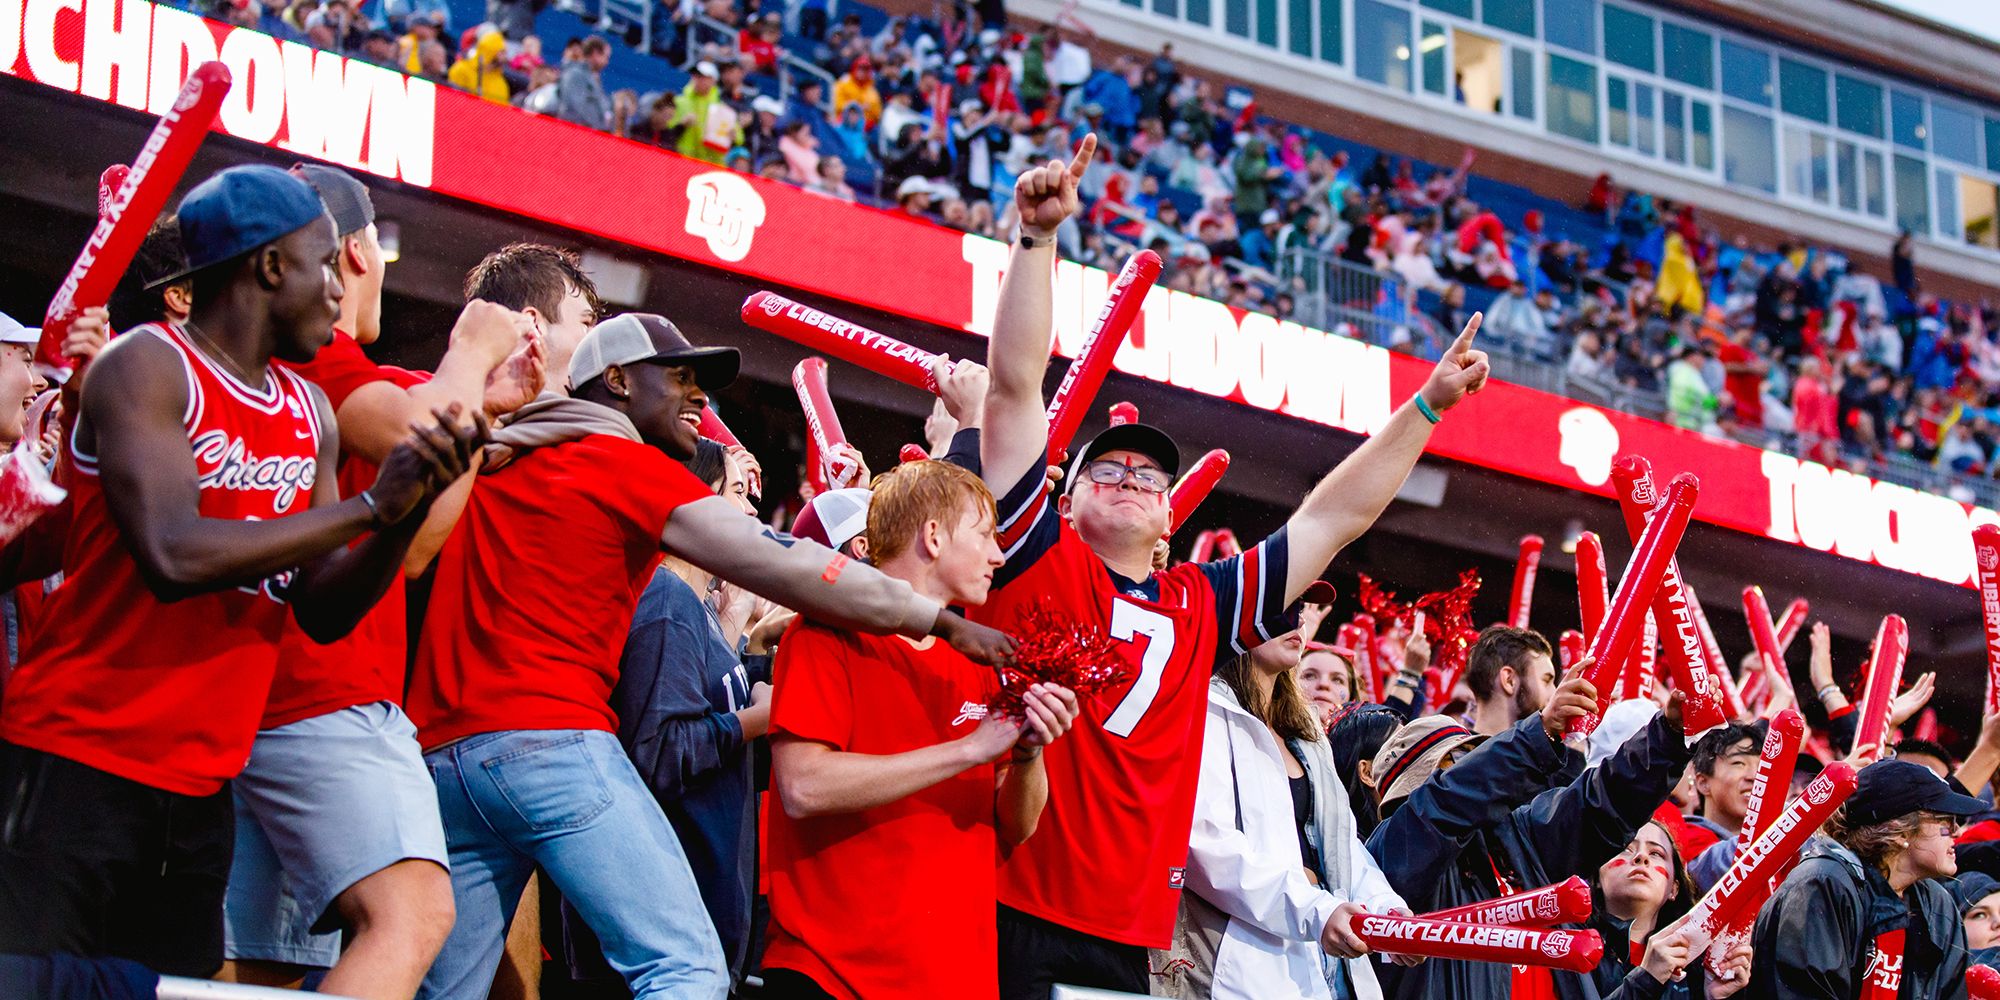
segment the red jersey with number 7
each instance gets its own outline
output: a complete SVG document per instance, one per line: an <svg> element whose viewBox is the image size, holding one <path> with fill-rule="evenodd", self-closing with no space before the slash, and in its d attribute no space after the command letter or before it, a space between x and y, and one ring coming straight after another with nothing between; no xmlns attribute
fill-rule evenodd
<svg viewBox="0 0 2000 1000"><path fill-rule="evenodd" d="M1039 606L1105 631L1128 656L1131 680L1084 702L1074 728L1044 752L1050 797L1035 834L1005 857L1000 874L999 903L1078 931L1124 944L1165 948L1169 940L1181 891L1199 769L1210 677L1217 665L1289 629L1283 618L1287 552L1283 530L1238 556L1216 562L1175 566L1142 582L1119 579L1058 514L1043 489L1043 471L1038 465L1001 502L1000 540L1007 559L986 605L969 612L974 619L1004 630L1022 628L1023 616Z"/></svg>
<svg viewBox="0 0 2000 1000"><path fill-rule="evenodd" d="M8 683L0 718L0 739L63 757L165 791L197 797L214 794L246 764L279 657L279 640L292 615L282 592L290 573L165 603L147 586L107 505L96 459L71 435L68 445L74 468L72 526L64 547L64 581L51 595L46 618L63 626L41 628ZM199 488L198 511L204 519L271 520L310 508L322 428L316 392L298 375L275 365L266 370L263 389L253 389L202 354L178 327L147 324L120 338L156 337L177 352L186 381L187 404L182 419Z"/></svg>

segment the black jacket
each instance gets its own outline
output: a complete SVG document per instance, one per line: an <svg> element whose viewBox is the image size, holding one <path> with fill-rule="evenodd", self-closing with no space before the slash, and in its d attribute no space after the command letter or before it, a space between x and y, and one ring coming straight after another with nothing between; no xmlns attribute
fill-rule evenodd
<svg viewBox="0 0 2000 1000"><path fill-rule="evenodd" d="M1837 844L1827 843L1811 849L1760 912L1753 931L1754 974L1739 1000L1852 1000L1859 996L1877 935L1899 928L1906 930L1900 1000L1962 1000L1966 995L1965 976L1968 960L1962 921L1950 893L1936 880L1916 882L1901 899L1892 892L1883 876Z"/></svg>
<svg viewBox="0 0 2000 1000"><path fill-rule="evenodd" d="M1367 845L1390 883L1417 913L1486 900L1499 895L1493 869L1501 868L1516 889L1546 886L1576 874L1593 879L1598 868L1620 852L1680 779L1690 756L1681 728L1659 716L1604 761L1568 781L1581 756L1548 739L1538 714L1493 738L1452 767L1423 784L1371 834ZM1433 960L1411 968L1377 963L1385 997L1399 1000L1446 996L1458 1000L1503 1000L1510 992L1511 968L1499 964ZM1591 977L1557 971L1552 978L1563 1000L1600 1000Z"/></svg>

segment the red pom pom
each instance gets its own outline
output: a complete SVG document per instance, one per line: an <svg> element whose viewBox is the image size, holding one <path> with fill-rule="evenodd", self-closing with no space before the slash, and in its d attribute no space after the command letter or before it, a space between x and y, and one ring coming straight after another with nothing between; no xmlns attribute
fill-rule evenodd
<svg viewBox="0 0 2000 1000"><path fill-rule="evenodd" d="M1469 649L1479 632L1472 622L1471 607L1481 585L1477 569L1461 571L1458 584L1448 590L1427 594L1411 602L1402 602L1365 574L1359 576L1358 598L1364 610L1380 621L1410 622L1414 612L1424 612L1424 634L1432 646L1432 666L1428 676L1433 685L1426 702L1440 711L1448 701L1451 691L1438 689L1448 680L1455 680L1462 672Z"/></svg>
<svg viewBox="0 0 2000 1000"><path fill-rule="evenodd" d="M1131 672L1128 663L1101 629L1084 626L1045 607L1033 607L1023 615L1013 662L999 669L1001 690L990 707L994 713L1011 716L1024 716L1024 693L1034 684L1045 683L1063 686L1075 693L1081 702L1130 678Z"/></svg>

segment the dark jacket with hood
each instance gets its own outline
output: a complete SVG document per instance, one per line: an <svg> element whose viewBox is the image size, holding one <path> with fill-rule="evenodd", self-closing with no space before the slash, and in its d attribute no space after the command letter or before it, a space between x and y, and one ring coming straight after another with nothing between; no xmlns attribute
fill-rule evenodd
<svg viewBox="0 0 2000 1000"><path fill-rule="evenodd" d="M1599 765L1564 783L1581 756L1550 740L1537 714L1496 736L1419 787L1374 831L1367 844L1392 886L1418 914L1499 897L1497 867L1516 891L1548 885L1576 875L1594 879L1597 869L1621 851L1678 782L1691 756L1679 724L1658 716ZM1510 995L1511 968L1505 965L1433 959L1411 968L1377 963L1385 997L1395 1000L1448 997L1458 1000L1502 1000ZM1556 991L1563 1000L1602 1000L1592 977L1558 971L1552 973Z"/></svg>
<svg viewBox="0 0 2000 1000"><path fill-rule="evenodd" d="M1753 933L1754 961L1752 979L1738 1000L1851 1000L1858 997L1875 956L1874 942L1881 934L1901 928L1905 931L1899 1000L1962 1000L1966 995L1965 975L1969 959L1960 912L1949 892L1936 880L1915 882L1900 899L1877 869L1863 865L1853 853L1830 841L1808 847L1807 854L1760 912Z"/></svg>

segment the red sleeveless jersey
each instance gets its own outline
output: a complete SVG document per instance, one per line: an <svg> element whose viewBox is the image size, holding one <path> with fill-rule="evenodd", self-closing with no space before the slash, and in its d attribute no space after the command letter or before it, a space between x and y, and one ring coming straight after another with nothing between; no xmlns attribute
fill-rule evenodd
<svg viewBox="0 0 2000 1000"><path fill-rule="evenodd" d="M1287 548L1282 530L1241 555L1217 562L1175 566L1144 581L1121 581L1055 511L1042 489L1043 470L1038 465L1001 503L1001 543L1008 560L986 605L970 610L973 619L1004 630L1023 629L1023 615L1041 606L1120 639L1131 664L1132 681L1085 701L1073 729L1044 752L1050 798L1034 835L1007 855L1000 870L999 903L1084 933L1126 944L1165 948L1169 941L1183 880L1204 733L1208 686L1216 664L1289 629L1282 617Z"/></svg>
<svg viewBox="0 0 2000 1000"><path fill-rule="evenodd" d="M73 524L64 549L64 581L51 596L47 619L9 681L0 714L0 739L67 758L169 792L197 796L214 794L246 764L291 614L281 595L282 578L164 603L145 585L105 501L95 455L84 453L71 435ZM201 354L177 327L147 324L123 335L158 337L180 356L188 400L183 421L199 480L199 513L208 519L267 520L305 511L310 505L322 428L314 396L304 379L275 366L268 369L264 391L254 391Z"/></svg>

